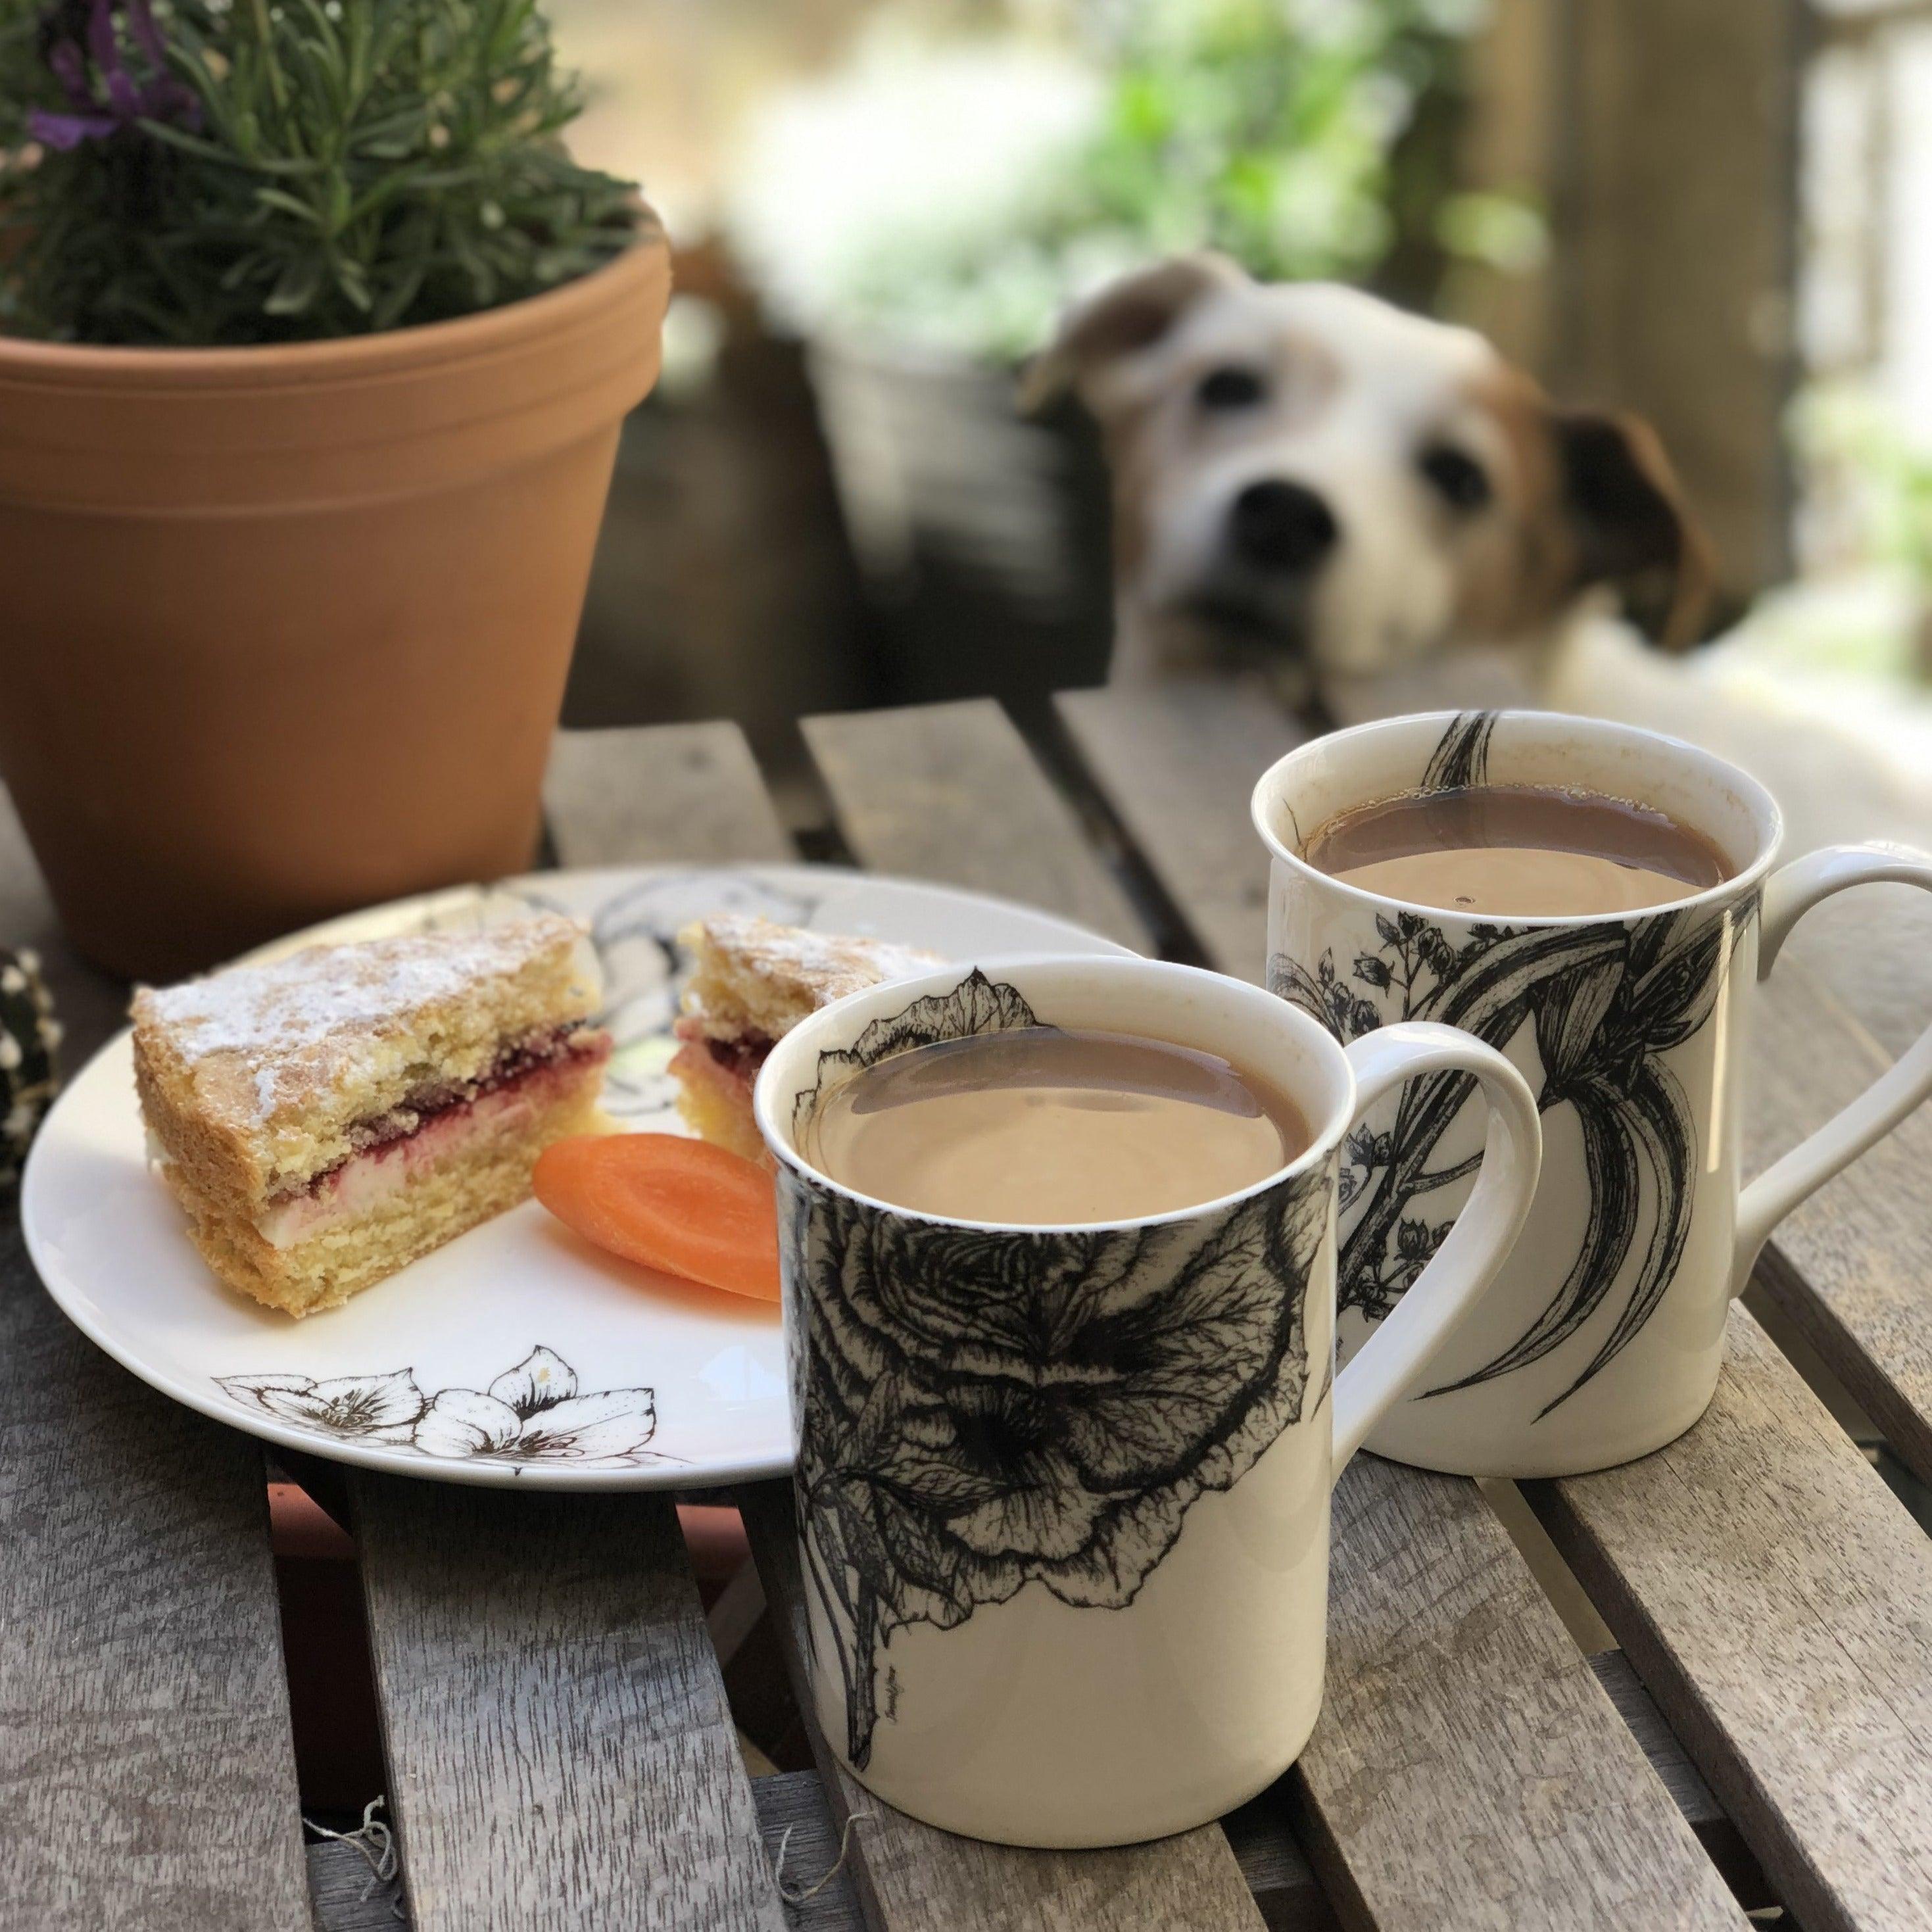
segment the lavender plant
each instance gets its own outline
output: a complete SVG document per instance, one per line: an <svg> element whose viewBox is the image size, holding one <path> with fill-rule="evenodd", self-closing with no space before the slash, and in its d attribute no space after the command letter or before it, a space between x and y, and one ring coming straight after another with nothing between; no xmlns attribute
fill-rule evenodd
<svg viewBox="0 0 1932 1932"><path fill-rule="evenodd" d="M560 137L580 105L573 84L556 70L547 25L532 0L0 0L0 329L97 344L243 344L350 335L453 317L532 296L596 269L628 244L640 217L629 185L572 163Z"/></svg>

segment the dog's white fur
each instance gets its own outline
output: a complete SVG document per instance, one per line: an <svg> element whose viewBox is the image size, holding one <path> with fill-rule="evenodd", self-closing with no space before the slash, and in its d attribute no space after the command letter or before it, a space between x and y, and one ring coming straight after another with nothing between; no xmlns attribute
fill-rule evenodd
<svg viewBox="0 0 1932 1932"><path fill-rule="evenodd" d="M1117 681L1232 663L1263 663L1286 685L1378 674L1465 644L1544 650L1595 585L1636 578L1666 579L1671 641L1682 643L1701 596L1704 550L1653 436L1630 420L1558 410L1480 337L1335 284L1259 285L1222 257L1196 254L1130 275L1076 310L1033 374L1035 396L1070 383L1100 422L1114 475ZM1237 502L1253 485L1288 484L1320 521L1319 556L1258 566L1234 533Z"/></svg>

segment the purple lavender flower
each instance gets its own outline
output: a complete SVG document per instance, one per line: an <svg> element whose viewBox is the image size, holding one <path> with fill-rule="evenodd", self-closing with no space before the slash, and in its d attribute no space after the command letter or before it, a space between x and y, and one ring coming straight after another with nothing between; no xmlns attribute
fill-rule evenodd
<svg viewBox="0 0 1932 1932"><path fill-rule="evenodd" d="M192 92L168 69L166 44L153 14L152 0L58 0L42 18L40 38L46 65L68 98L68 112L34 109L27 124L32 136L51 148L70 151L86 141L106 140L145 119L168 122L191 129L200 126L200 105Z"/></svg>

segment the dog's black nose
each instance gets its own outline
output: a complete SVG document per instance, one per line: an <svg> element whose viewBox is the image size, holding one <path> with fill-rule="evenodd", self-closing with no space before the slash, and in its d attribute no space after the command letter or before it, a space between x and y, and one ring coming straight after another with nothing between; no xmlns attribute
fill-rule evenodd
<svg viewBox="0 0 1932 1932"><path fill-rule="evenodd" d="M1256 482L1244 488L1234 500L1230 514L1230 538L1235 553L1246 562L1270 572L1302 574L1312 570L1334 546L1340 532L1334 514L1320 495L1298 483L1277 478Z"/></svg>

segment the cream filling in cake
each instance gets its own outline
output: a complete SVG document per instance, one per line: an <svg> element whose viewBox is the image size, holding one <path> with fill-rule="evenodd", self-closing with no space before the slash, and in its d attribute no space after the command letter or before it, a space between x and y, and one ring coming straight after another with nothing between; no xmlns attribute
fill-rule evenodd
<svg viewBox="0 0 1932 1932"><path fill-rule="evenodd" d="M508 1048L480 1079L458 1084L432 1084L412 1094L404 1106L358 1124L351 1132L359 1151L269 1202L256 1222L260 1234L278 1250L292 1247L338 1225L357 1219L424 1174L487 1140L525 1127L531 1118L608 1058L612 1047L609 1035L584 1024L551 1030Z"/></svg>

